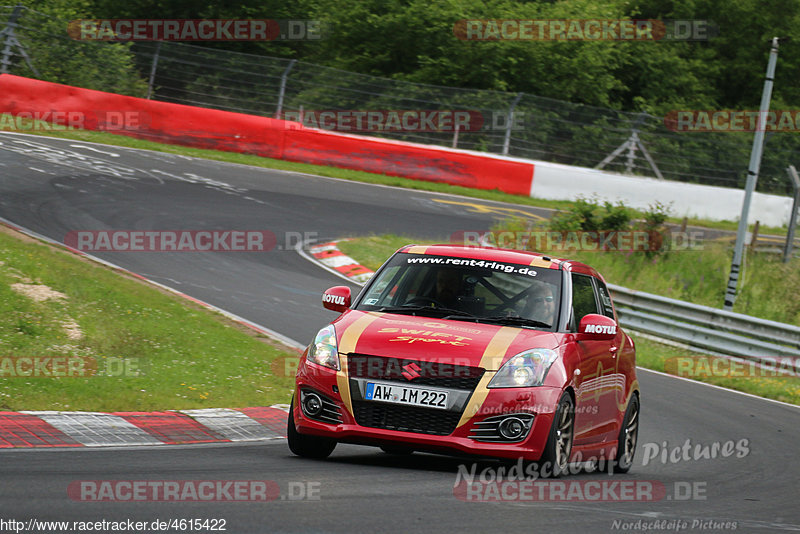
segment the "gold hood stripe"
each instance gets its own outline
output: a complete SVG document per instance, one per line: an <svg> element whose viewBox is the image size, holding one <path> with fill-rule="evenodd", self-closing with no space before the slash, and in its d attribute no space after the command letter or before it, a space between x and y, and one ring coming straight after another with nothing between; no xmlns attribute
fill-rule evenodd
<svg viewBox="0 0 800 534"><path fill-rule="evenodd" d="M487 369L469 400L467 405L457 426L460 427L468 421L479 411L489 392L488 384L495 374L513 341L520 333L519 329L511 327L502 327L493 337L487 346L481 359L480 367Z"/></svg>
<svg viewBox="0 0 800 534"><path fill-rule="evenodd" d="M337 372L337 383L342 400L349 413L353 416L353 411L348 378L347 360L346 355L355 351L358 340L369 325L384 314L381 313L369 312L356 320L351 324L342 332L338 348L341 370Z"/></svg>

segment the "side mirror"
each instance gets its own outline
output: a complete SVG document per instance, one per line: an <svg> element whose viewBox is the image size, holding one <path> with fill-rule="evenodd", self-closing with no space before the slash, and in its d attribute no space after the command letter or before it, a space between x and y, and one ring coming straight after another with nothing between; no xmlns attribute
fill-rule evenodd
<svg viewBox="0 0 800 534"><path fill-rule="evenodd" d="M351 302L351 291L349 287L345 286L335 286L328 289L323 293L322 298L323 306L327 309L338 312L343 312L350 308Z"/></svg>
<svg viewBox="0 0 800 534"><path fill-rule="evenodd" d="M587 339L600 340L605 340L612 339L616 336L618 329L616 321L612 318L598 314L587 314L581 319L578 330L578 334L584 334Z"/></svg>

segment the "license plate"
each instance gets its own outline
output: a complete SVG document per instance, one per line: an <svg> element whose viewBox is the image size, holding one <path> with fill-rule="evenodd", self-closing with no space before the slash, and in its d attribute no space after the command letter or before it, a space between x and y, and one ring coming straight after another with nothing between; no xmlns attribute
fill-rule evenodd
<svg viewBox="0 0 800 534"><path fill-rule="evenodd" d="M395 385L367 382L365 400L371 400L399 404L442 409L447 409L448 393L447 391L434 390L416 387Z"/></svg>

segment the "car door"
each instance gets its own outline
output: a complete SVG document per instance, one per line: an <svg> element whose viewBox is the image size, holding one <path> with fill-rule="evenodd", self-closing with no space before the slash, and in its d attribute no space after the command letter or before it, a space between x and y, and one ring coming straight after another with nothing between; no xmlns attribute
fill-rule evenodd
<svg viewBox="0 0 800 534"><path fill-rule="evenodd" d="M616 369L616 348L619 341L615 338L611 340L581 340L576 342L578 353L580 358L579 373L575 378L576 398L575 444L580 445L605 441L615 439L616 391L614 384ZM576 273L572 273L572 316L571 324L575 332L582 318L588 314L606 314L599 298L595 279L591 276Z"/></svg>
<svg viewBox="0 0 800 534"><path fill-rule="evenodd" d="M625 410L626 392L626 385L627 377L622 371L620 364L620 360L623 352L623 343L625 335L620 328L617 328L617 332L609 347L609 355L613 364L612 380L607 381L608 386L613 388L615 406L609 407L611 420L615 420L620 409ZM601 314L616 320L610 294L606 285L602 280L595 278L594 281L596 287L599 306ZM616 435L611 437L616 440Z"/></svg>

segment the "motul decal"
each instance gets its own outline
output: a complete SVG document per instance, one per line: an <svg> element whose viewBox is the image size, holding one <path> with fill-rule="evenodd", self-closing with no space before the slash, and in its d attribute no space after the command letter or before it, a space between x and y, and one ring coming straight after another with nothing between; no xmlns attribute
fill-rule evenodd
<svg viewBox="0 0 800 534"><path fill-rule="evenodd" d="M614 325L602 325L588 324L585 329L585 333L610 334L616 334L618 328Z"/></svg>
<svg viewBox="0 0 800 534"><path fill-rule="evenodd" d="M345 306L345 300L344 296L329 294L323 294L323 302L332 303L336 305L340 305Z"/></svg>

